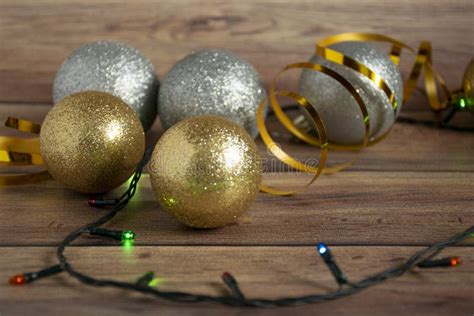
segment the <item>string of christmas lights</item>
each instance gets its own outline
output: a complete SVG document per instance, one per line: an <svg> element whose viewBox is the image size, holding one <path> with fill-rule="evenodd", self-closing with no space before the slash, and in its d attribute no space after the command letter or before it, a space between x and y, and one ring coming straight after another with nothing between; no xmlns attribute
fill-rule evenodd
<svg viewBox="0 0 474 316"><path fill-rule="evenodd" d="M84 284L92 286L120 288L152 295L156 297L176 302L209 302L218 303L229 306L252 307L273 307L294 306L329 301L355 294L365 289L401 275L416 268L454 267L460 264L461 260L457 257L449 257L438 259L432 259L444 249L454 245L474 235L474 226L471 227L447 240L434 244L415 253L403 263L395 267L380 272L356 282L350 282L338 265L328 245L319 242L316 248L320 256L326 264L340 287L336 290L325 293L296 297L289 297L273 299L252 299L246 297L240 287L236 278L228 272L222 273L222 281L229 291L230 296L214 296L175 291L163 291L156 287L155 276L154 272L147 272L134 283L105 279L99 279L75 270L64 254L66 247L83 234L93 235L118 240L125 244L135 241L135 233L129 230L119 231L111 230L100 227L111 220L125 207L136 191L138 183L144 167L148 161L151 154L151 148L145 152L144 157L138 166L127 190L120 198L109 200L90 200L89 205L97 207L113 206L112 210L96 221L73 231L59 244L57 251L57 257L60 263L40 271L22 274L13 276L9 281L11 285L22 285L63 272L67 273Z"/></svg>

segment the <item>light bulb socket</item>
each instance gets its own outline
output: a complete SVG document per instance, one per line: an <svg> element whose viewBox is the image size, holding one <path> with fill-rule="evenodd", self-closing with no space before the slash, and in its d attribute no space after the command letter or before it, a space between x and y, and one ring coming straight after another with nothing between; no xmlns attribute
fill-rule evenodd
<svg viewBox="0 0 474 316"><path fill-rule="evenodd" d="M155 277L155 275L153 271L151 271L146 273L136 281L136 284L143 287L148 286L149 286L149 284Z"/></svg>
<svg viewBox="0 0 474 316"><path fill-rule="evenodd" d="M89 199L88 201L88 205L92 207L99 207L114 206L118 203L118 199Z"/></svg>
<svg viewBox="0 0 474 316"><path fill-rule="evenodd" d="M426 260L419 263L416 265L420 268L427 268L448 267L453 267L458 265L462 262L461 261L458 257L448 257L444 258L435 260Z"/></svg>

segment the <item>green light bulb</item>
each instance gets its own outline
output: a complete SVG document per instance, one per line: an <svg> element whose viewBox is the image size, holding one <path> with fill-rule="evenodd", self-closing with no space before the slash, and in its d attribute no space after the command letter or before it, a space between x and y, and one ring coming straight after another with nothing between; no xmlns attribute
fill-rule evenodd
<svg viewBox="0 0 474 316"><path fill-rule="evenodd" d="M121 238L123 242L133 241L135 237L135 233L134 232L130 230L127 230L122 232Z"/></svg>
<svg viewBox="0 0 474 316"><path fill-rule="evenodd" d="M473 109L474 101L473 99L463 95L461 96L455 97L454 102L455 106L460 110L467 110L472 111Z"/></svg>
<svg viewBox="0 0 474 316"><path fill-rule="evenodd" d="M156 287L161 283L161 279L157 278L153 278L148 284L148 286L152 287Z"/></svg>

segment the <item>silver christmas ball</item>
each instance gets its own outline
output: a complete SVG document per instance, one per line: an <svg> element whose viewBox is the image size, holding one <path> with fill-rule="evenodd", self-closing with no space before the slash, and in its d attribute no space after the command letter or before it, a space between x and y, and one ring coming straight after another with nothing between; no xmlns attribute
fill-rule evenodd
<svg viewBox="0 0 474 316"><path fill-rule="evenodd" d="M165 129L190 116L205 115L217 115L230 119L244 127L251 136L255 138L258 134L256 116L258 105L267 94L255 69L247 62L227 51L215 49L207 49L192 54L177 62L165 76L160 87L158 102L158 114Z"/></svg>
<svg viewBox="0 0 474 316"><path fill-rule="evenodd" d="M350 57L363 64L376 73L384 80L395 95L395 99L398 103L396 115L394 114L393 107L385 93L368 78L345 66L332 63L319 56L312 56L311 63L321 64L339 73L353 85L361 96L368 110L370 126L370 136L373 140L388 130L393 124L402 106L403 92L403 83L399 69L390 59L388 55L380 51L368 43L360 42L342 42L329 47ZM330 142L340 144L358 144L363 143L365 132L362 113L357 103L350 93L336 80L322 73L306 69L302 73L299 85L299 92L308 99L319 113L325 125Z"/></svg>
<svg viewBox="0 0 474 316"><path fill-rule="evenodd" d="M56 75L53 86L53 100L55 104L70 94L83 91L95 91L106 92L120 98L132 108L138 115L145 130L150 128L156 117L156 101L159 84L154 67L148 59L136 49L117 42L105 41L99 41L84 45L72 53L62 64Z"/></svg>

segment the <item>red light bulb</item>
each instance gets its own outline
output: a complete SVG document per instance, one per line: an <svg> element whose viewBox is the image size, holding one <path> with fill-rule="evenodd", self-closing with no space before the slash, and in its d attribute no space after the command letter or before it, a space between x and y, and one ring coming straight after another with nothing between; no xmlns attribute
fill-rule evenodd
<svg viewBox="0 0 474 316"><path fill-rule="evenodd" d="M461 261L458 257L454 257L452 258L451 258L450 262L451 266L456 266L460 264L461 262Z"/></svg>
<svg viewBox="0 0 474 316"><path fill-rule="evenodd" d="M26 280L24 275L16 275L12 277L11 277L9 281L10 284L13 285L22 285L26 283Z"/></svg>

